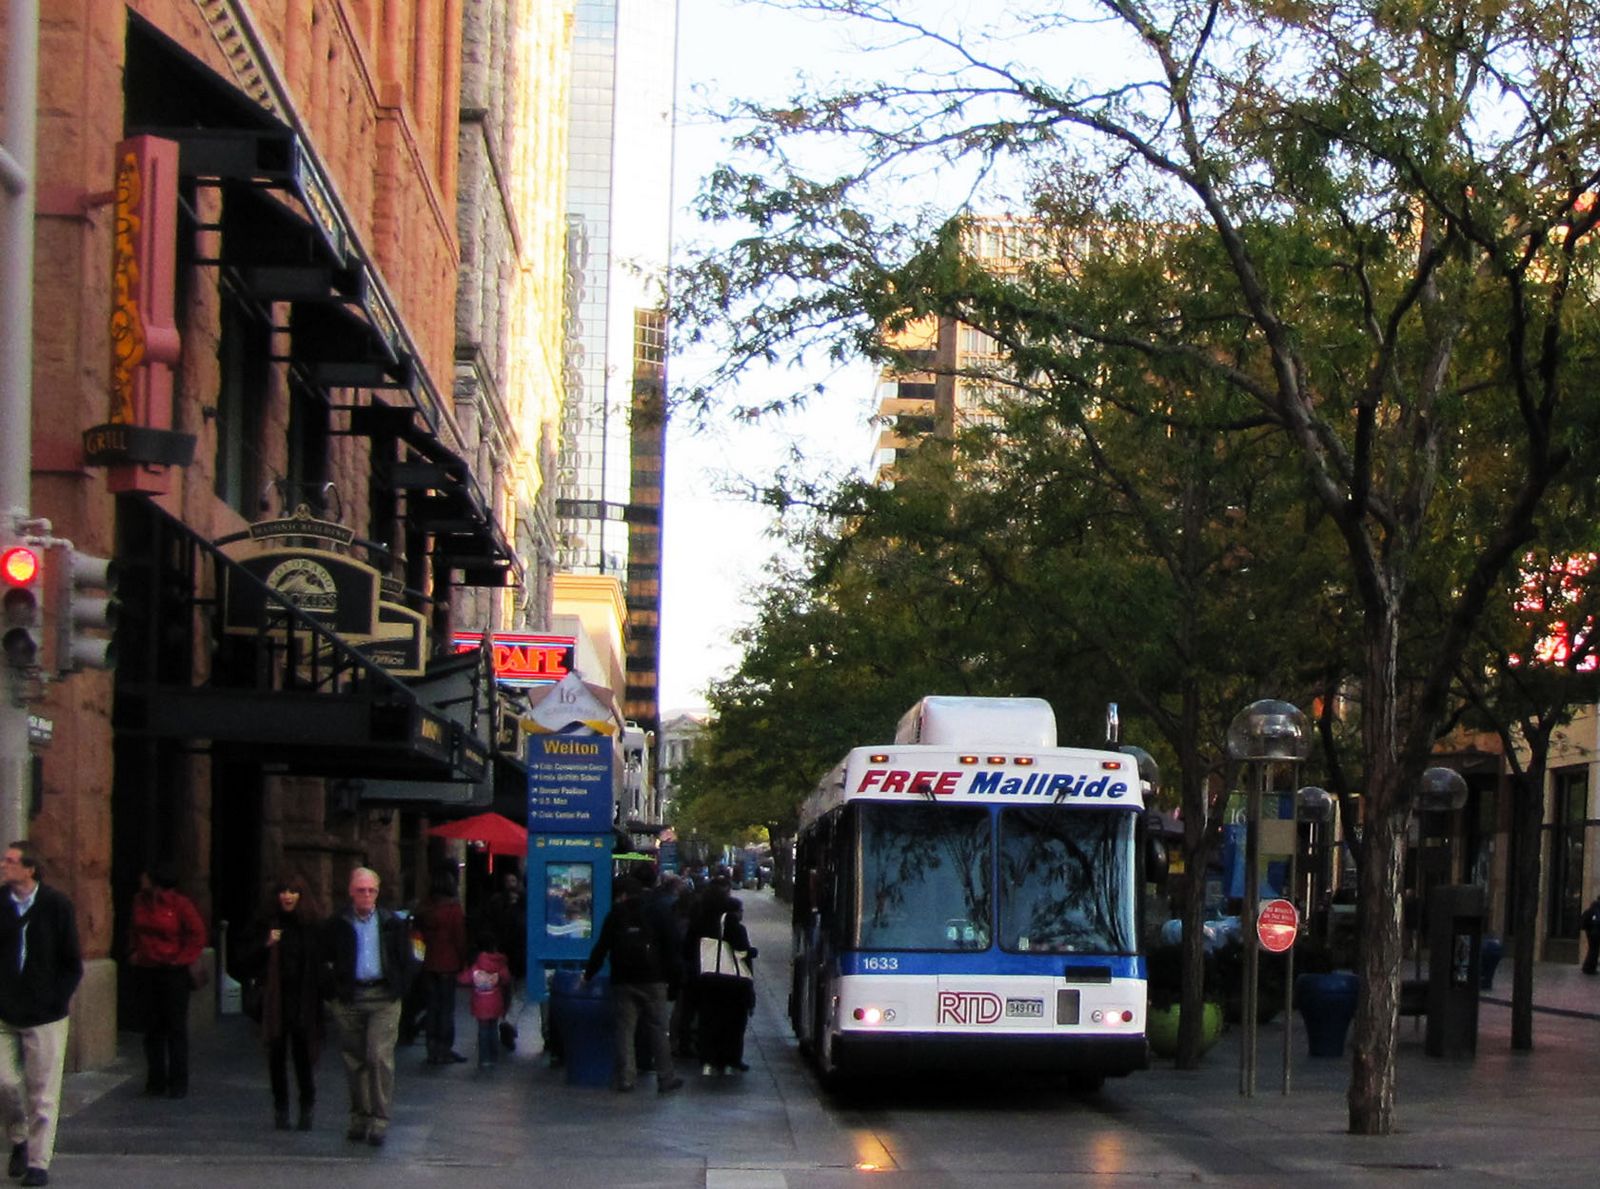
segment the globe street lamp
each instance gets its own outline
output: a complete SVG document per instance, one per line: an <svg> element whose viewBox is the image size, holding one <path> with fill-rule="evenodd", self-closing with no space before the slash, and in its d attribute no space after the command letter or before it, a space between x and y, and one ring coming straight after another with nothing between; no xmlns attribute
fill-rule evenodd
<svg viewBox="0 0 1600 1189"><path fill-rule="evenodd" d="M1241 1013L1242 1021L1240 1095L1251 1096L1255 1093L1258 971L1259 965L1259 832L1261 803L1273 764L1297 764L1309 755L1310 737L1307 719L1297 707L1281 700L1264 699L1252 703L1234 717L1227 731L1227 749L1230 759L1245 764L1248 770L1246 814L1245 877L1243 916L1244 969ZM1287 1090L1287 1047L1284 1084Z"/></svg>

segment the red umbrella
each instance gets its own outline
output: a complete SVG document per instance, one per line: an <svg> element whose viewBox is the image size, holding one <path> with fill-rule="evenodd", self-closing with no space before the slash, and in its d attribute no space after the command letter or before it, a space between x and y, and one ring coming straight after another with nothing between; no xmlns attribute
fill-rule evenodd
<svg viewBox="0 0 1600 1189"><path fill-rule="evenodd" d="M487 812L446 823L431 828L429 832L433 836L485 843L492 855L523 855L527 849L527 832L524 827L497 813Z"/></svg>

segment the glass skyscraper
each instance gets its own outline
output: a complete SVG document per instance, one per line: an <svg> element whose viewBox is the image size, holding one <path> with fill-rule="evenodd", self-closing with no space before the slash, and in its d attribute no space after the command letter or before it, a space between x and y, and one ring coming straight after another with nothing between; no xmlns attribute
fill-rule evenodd
<svg viewBox="0 0 1600 1189"><path fill-rule="evenodd" d="M559 566L566 572L625 576L629 562L629 507L636 504L631 423L635 394L636 329L641 311L661 311L671 232L671 181L678 0L579 0L575 27L568 181L569 261L567 397L558 467Z"/></svg>

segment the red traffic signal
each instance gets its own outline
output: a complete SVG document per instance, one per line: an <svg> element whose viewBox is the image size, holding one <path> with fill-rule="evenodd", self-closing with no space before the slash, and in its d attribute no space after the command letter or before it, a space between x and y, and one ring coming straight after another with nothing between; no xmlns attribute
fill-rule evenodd
<svg viewBox="0 0 1600 1189"><path fill-rule="evenodd" d="M41 591L43 568L40 553L26 545L12 545L0 552L0 579L6 588L0 603L0 649L7 664L16 670L31 671L37 666L43 633Z"/></svg>
<svg viewBox="0 0 1600 1189"><path fill-rule="evenodd" d="M41 572L40 558L37 552L28 546L13 546L5 550L0 556L0 575L8 587L25 587L33 584L39 579Z"/></svg>

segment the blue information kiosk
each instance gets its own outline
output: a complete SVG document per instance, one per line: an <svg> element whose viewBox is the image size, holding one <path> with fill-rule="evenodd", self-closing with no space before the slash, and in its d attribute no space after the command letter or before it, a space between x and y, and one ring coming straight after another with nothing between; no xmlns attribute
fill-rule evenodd
<svg viewBox="0 0 1600 1189"><path fill-rule="evenodd" d="M604 735L548 734L527 737L528 796L527 912L528 1000L542 1003L548 996L548 971L581 968L587 958L599 927L610 907L612 877L614 740Z"/></svg>

